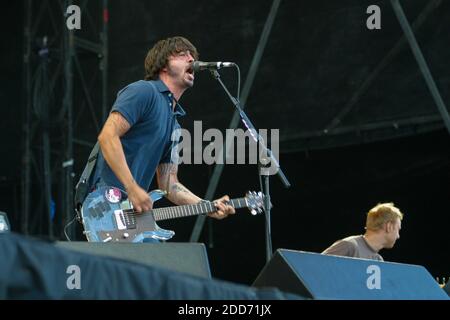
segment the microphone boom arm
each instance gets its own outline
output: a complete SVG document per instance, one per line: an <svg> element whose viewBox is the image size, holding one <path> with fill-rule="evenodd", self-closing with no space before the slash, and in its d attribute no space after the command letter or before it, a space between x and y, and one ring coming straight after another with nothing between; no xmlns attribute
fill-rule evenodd
<svg viewBox="0 0 450 320"><path fill-rule="evenodd" d="M238 111L242 122L247 129L248 129L251 134L252 138L259 144L264 152L268 155L270 159L277 169L277 174L286 188L289 188L291 185L287 178L281 169L278 161L273 155L271 151L265 144L264 140L254 126L246 114L243 110L240 105L240 101L234 97L232 95L221 80L220 75L217 70L211 69L210 71L213 76L221 85ZM256 133L256 137L255 137L253 133Z"/></svg>
<svg viewBox="0 0 450 320"><path fill-rule="evenodd" d="M273 155L271 151L266 146L262 138L253 125L248 117L243 110L240 105L239 97L233 97L220 78L220 75L216 69L210 69L210 71L213 76L221 85L238 111L244 125L249 131L251 135L268 156L276 168L276 172L279 177L286 188L290 188L290 184L280 167L277 159ZM271 202L269 190L269 171L266 166L262 165L259 160L260 173L259 174L260 178L263 177L264 183L261 183L262 191L265 197L264 198L265 223L266 245L266 261L268 262L271 258L273 254L271 234Z"/></svg>

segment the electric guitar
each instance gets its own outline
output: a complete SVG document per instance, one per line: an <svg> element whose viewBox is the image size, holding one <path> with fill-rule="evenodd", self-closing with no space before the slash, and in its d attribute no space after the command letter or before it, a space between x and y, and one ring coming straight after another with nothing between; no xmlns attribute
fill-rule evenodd
<svg viewBox="0 0 450 320"><path fill-rule="evenodd" d="M84 201L80 211L84 228L84 234L89 242L142 242L146 238L151 238L161 240L168 240L174 236L174 231L162 229L156 223L156 221L166 220L181 217L200 215L215 212L216 208L212 202L207 201L203 201L197 204L158 208L142 213L135 213L126 193L118 188L108 186L101 187L89 194ZM263 204L263 197L262 193L250 192L245 197L230 200L227 204L237 209L246 207L250 209L252 214L262 213ZM150 198L154 203L165 195L165 191L159 190L154 190L149 193Z"/></svg>

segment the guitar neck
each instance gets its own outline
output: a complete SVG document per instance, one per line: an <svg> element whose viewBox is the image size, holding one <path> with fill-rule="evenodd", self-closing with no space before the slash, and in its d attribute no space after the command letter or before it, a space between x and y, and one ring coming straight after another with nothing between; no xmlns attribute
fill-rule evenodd
<svg viewBox="0 0 450 320"><path fill-rule="evenodd" d="M153 215L155 220L158 221L184 217L200 215L211 213L217 211L213 203L208 201L207 201L192 205L184 205L171 207L161 208L154 209L151 211ZM226 203L236 209L247 207L247 202L246 198L236 198L229 201Z"/></svg>

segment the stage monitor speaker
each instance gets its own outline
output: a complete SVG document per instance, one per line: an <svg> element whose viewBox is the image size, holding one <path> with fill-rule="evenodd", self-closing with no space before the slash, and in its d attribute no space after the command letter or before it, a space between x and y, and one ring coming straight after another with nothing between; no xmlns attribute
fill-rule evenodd
<svg viewBox="0 0 450 320"><path fill-rule="evenodd" d="M122 259L147 265L160 267L204 278L211 279L211 274L206 249L203 243L107 243L83 242L74 242L58 241L55 245L68 249L90 254L107 256Z"/></svg>
<svg viewBox="0 0 450 320"><path fill-rule="evenodd" d="M56 245L52 242L10 232L0 233L0 301L8 299L16 300L21 299L41 300L45 299L60 300L74 299L79 300L225 300L253 300L297 299L296 296L285 294L277 289L261 290L238 284L181 273L173 270L176 259L170 256L170 269L147 265L105 255L106 250L118 250L122 253L126 250L134 251L134 260L143 261L135 256L140 254L156 258L160 263L167 254L178 255L178 263L183 272L197 264L186 260L204 258L204 246L196 244L163 243L159 244L137 244L113 245L98 243L63 243ZM129 313L129 308L117 307L112 309L118 316L117 309ZM99 251L101 255L92 253ZM200 274L197 269L193 273Z"/></svg>
<svg viewBox="0 0 450 320"><path fill-rule="evenodd" d="M407 300L411 299L418 300L426 299L441 300L449 300L444 291L424 267L416 265L386 262L364 259L326 255L315 253L282 249L278 249L272 258L266 265L253 283L253 287L276 287L282 291L294 293L309 299L318 299L385 300L398 299Z"/></svg>

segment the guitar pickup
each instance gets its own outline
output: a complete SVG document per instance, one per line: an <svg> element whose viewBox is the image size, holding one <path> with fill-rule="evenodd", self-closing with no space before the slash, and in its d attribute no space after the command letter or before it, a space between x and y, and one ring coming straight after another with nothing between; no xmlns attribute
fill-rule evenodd
<svg viewBox="0 0 450 320"><path fill-rule="evenodd" d="M135 229L136 229L136 219L133 213L126 212L122 210L114 210L114 215L117 227L118 230Z"/></svg>
<svg viewBox="0 0 450 320"><path fill-rule="evenodd" d="M126 228L126 226L123 217L123 211L121 210L115 210L114 213L114 215L118 231L119 230L125 230Z"/></svg>

